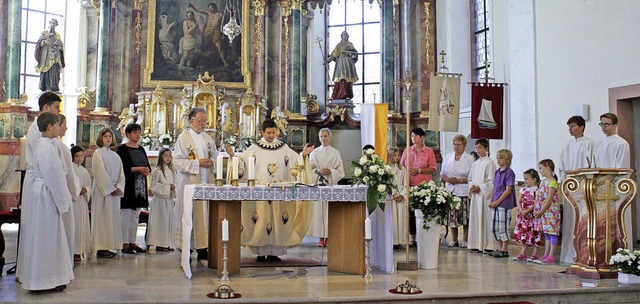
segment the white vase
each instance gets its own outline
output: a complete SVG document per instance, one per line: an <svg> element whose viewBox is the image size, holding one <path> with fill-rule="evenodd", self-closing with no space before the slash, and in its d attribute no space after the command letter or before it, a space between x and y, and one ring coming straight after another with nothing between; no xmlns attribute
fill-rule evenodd
<svg viewBox="0 0 640 304"><path fill-rule="evenodd" d="M416 222L417 232L416 237L417 245L418 267L422 269L436 269L438 265L438 257L440 241L440 225L434 220L428 223L430 230L423 230L423 215L420 210L416 210Z"/></svg>
<svg viewBox="0 0 640 304"><path fill-rule="evenodd" d="M618 282L622 284L628 285L633 284L640 284L640 276L632 274L620 273L622 272L618 273Z"/></svg>

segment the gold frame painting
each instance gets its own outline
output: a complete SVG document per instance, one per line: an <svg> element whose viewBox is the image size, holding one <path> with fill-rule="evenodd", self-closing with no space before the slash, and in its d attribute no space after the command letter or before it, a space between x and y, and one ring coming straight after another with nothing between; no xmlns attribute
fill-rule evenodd
<svg viewBox="0 0 640 304"><path fill-rule="evenodd" d="M249 27L250 16L250 1L239 1L235 3L241 3L240 22L242 33L231 41L219 29L220 25L212 32L205 32L205 22L208 18L207 12L209 3L216 3L219 13L223 15L220 23L227 24L230 15L225 6L226 0L203 0L181 1L175 0L162 7L166 1L150 0L148 6L148 16L146 64L143 73L143 87L155 87L159 85L168 88L181 88L186 84L191 84L198 79L198 75L207 72L213 77L217 84L230 88L248 88L251 84L251 72L249 68L249 36L252 32ZM187 12L192 12L199 29L196 42L185 44L194 48L190 56L183 59L180 53L181 38L185 27L183 27ZM197 10L189 8L189 3L193 3Z"/></svg>

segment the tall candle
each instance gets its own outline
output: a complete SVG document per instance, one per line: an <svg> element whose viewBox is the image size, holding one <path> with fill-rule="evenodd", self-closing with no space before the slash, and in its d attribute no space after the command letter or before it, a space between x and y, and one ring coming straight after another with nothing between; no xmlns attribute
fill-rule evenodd
<svg viewBox="0 0 640 304"><path fill-rule="evenodd" d="M235 155L232 159L232 179L238 180L239 161L238 157L236 156Z"/></svg>
<svg viewBox="0 0 640 304"><path fill-rule="evenodd" d="M222 222L222 241L228 241L229 239L229 223L227 219L225 217Z"/></svg>
<svg viewBox="0 0 640 304"><path fill-rule="evenodd" d="M21 137L20 140L20 149L19 168L17 169L22 170L26 170L26 156L27 142L27 138L25 137Z"/></svg>
<svg viewBox="0 0 640 304"><path fill-rule="evenodd" d="M370 239L372 238L371 233L371 222L369 218L366 218L365 221L365 239Z"/></svg>
<svg viewBox="0 0 640 304"><path fill-rule="evenodd" d="M217 156L216 167L216 178L219 179L223 179L223 162L224 156L220 155Z"/></svg>
<svg viewBox="0 0 640 304"><path fill-rule="evenodd" d="M254 155L250 155L248 159L247 170L248 171L247 174L249 180L251 180L255 179L255 157Z"/></svg>

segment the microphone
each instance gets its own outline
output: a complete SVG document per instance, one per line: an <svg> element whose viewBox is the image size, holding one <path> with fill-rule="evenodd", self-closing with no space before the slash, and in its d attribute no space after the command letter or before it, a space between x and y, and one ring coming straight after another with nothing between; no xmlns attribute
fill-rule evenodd
<svg viewBox="0 0 640 304"><path fill-rule="evenodd" d="M320 182L319 186L326 186L326 183L329 181L318 171L320 170L315 170L315 172L319 177L319 182Z"/></svg>

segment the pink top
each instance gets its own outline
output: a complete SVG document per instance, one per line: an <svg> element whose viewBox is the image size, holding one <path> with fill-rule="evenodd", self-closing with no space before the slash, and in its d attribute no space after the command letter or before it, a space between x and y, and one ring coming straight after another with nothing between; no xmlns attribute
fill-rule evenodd
<svg viewBox="0 0 640 304"><path fill-rule="evenodd" d="M436 161L435 154L431 148L424 145L422 151L416 151L415 145L410 147L411 158L410 161L410 168L421 168L423 171L427 168L432 168L437 169L437 165ZM421 173L421 174L410 175L410 186L415 186L419 184L424 181L428 182L432 180L432 174ZM400 162L406 169L407 150L405 150L402 155Z"/></svg>

